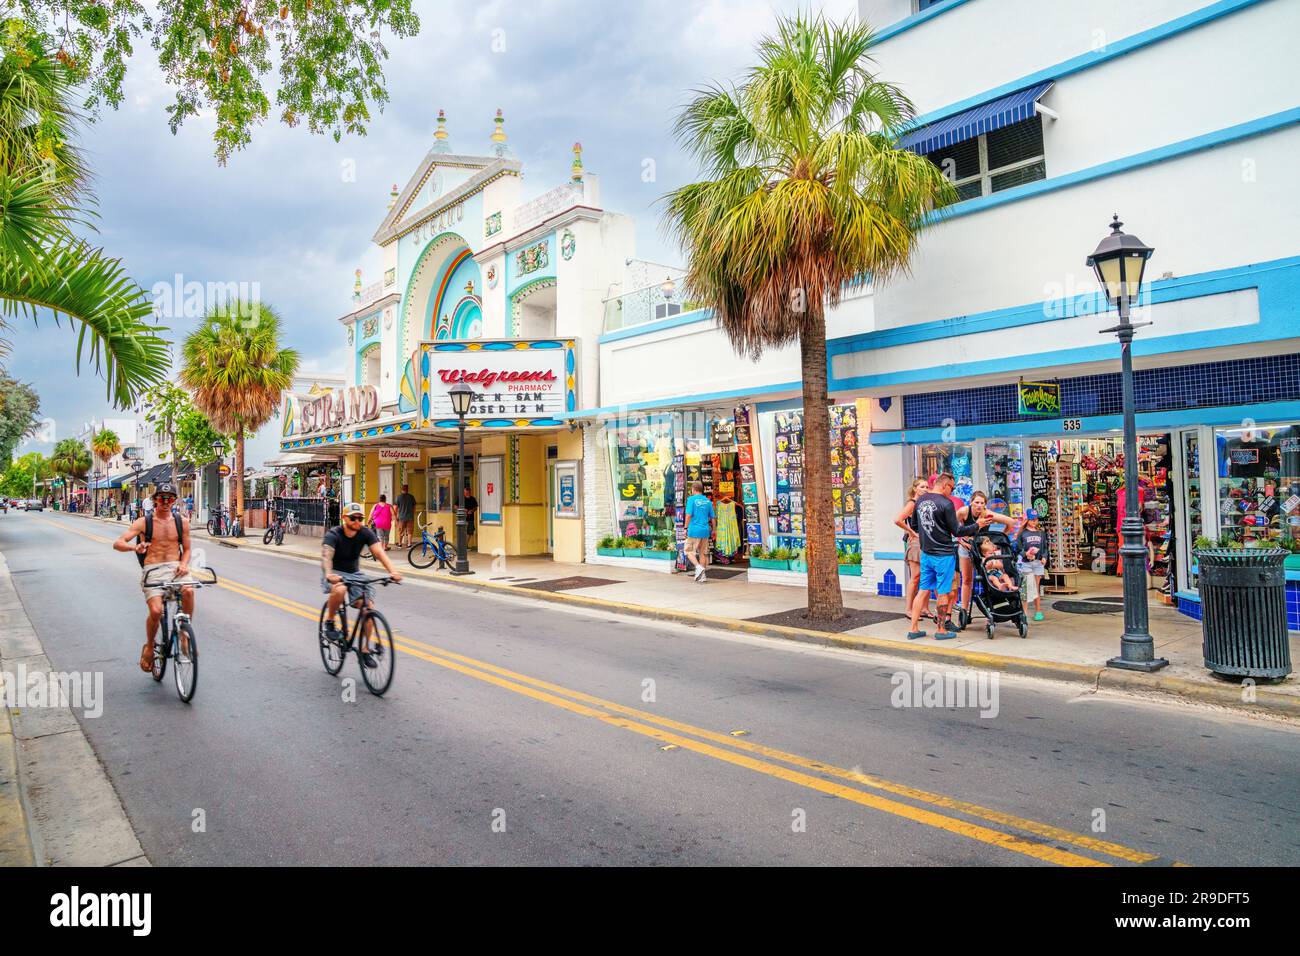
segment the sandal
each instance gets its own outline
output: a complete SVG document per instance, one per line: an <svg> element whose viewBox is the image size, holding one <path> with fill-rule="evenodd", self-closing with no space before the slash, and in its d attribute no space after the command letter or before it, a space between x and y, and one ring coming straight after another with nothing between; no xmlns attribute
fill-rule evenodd
<svg viewBox="0 0 1300 956"><path fill-rule="evenodd" d="M149 641L144 644L139 662L140 669L147 673L152 673L154 666L154 651L153 642Z"/></svg>

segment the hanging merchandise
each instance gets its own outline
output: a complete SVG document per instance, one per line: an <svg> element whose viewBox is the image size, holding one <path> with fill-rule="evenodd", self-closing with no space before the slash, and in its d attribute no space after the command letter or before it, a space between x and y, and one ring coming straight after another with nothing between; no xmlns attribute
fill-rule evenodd
<svg viewBox="0 0 1300 956"><path fill-rule="evenodd" d="M803 536L806 531L806 498L803 442L803 411L795 410L775 413L775 474L776 530L779 535ZM853 404L829 407L829 448L831 471L831 499L835 534L856 537L860 532L858 479L859 475L857 407Z"/></svg>
<svg viewBox="0 0 1300 956"><path fill-rule="evenodd" d="M743 539L749 546L762 545L764 541L763 524L759 510L759 497L748 407L739 405L733 412L740 476L740 499L744 507L744 520Z"/></svg>

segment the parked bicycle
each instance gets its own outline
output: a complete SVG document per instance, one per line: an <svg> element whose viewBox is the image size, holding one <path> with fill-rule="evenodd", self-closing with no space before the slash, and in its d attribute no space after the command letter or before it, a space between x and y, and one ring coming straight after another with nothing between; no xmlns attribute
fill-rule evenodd
<svg viewBox="0 0 1300 956"><path fill-rule="evenodd" d="M209 535L215 537L242 537L243 533L242 522L227 509L223 507L215 507L212 511L208 520L207 529Z"/></svg>
<svg viewBox="0 0 1300 956"><path fill-rule="evenodd" d="M373 695L382 696L391 685L394 673L395 653L391 629L385 617L368 602L370 585L396 583L391 576L372 577L361 573L335 572L348 585L350 602L357 612L350 631L348 624L348 602L339 608L338 638L329 636L325 626L328 609L328 598L322 606L318 623L318 638L322 660L328 674L335 676L341 671L349 651L356 651L364 683ZM354 589L359 590L361 595L352 600Z"/></svg>
<svg viewBox="0 0 1300 956"><path fill-rule="evenodd" d="M149 570L144 576L145 587L158 587L164 590L161 625L154 639L154 661L152 673L155 681L161 682L166 673L168 659L174 659L173 672L176 689L181 701L188 703L192 701L197 686L198 668L198 653L197 642L191 619L179 606L182 589L186 587L200 588L217 584L216 572L209 568L195 568L187 578L165 577L176 573L172 567L157 567Z"/></svg>
<svg viewBox="0 0 1300 956"><path fill-rule="evenodd" d="M433 536L429 535L427 527L422 528L420 542L413 544L408 552L408 562L415 568L426 569L437 563L440 570L450 570L454 568L458 553L454 545L448 543L443 527L439 526Z"/></svg>
<svg viewBox="0 0 1300 956"><path fill-rule="evenodd" d="M263 539L264 545L270 545L273 540L277 547L282 545L286 531L287 522L284 516L277 511L272 513L272 519L264 534Z"/></svg>

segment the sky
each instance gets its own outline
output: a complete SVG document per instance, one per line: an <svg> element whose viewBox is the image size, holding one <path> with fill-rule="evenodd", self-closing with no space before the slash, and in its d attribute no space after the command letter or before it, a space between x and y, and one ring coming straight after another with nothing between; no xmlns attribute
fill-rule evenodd
<svg viewBox="0 0 1300 956"><path fill-rule="evenodd" d="M670 130L677 111L702 84L740 78L758 38L771 30L779 14L809 7L797 0L674 0L652 4L587 0L415 0L422 31L413 39L384 38L390 54L385 70L389 101L364 136L339 141L271 121L254 131L253 143L220 168L213 155L210 120L192 119L173 137L164 110L173 98L147 42L137 44L120 109L105 109L81 139L95 172L100 218L98 240L147 291L161 282L246 283L283 316L286 344L299 350L304 371L344 372L348 350L339 317L349 311L356 268L367 284L381 278L380 252L369 239L384 216L392 184L402 187L432 144L437 110L445 109L453 152L486 154L496 108L503 109L510 148L523 163L525 200L567 180L574 141L582 142L585 169L600 176L603 206L636 218L638 258L679 264L682 258L661 232L659 197L697 175L695 165L677 146ZM56 439L77 434L86 420L115 415L92 368L75 369L75 333L66 325L15 320L5 335L12 347L2 363L10 374L36 387L47 422L40 435L18 450L48 452ZM835 20L855 16L855 0L828 0L819 7ZM168 338L179 342L197 320L170 318ZM653 160L654 182L642 178L646 159Z"/></svg>

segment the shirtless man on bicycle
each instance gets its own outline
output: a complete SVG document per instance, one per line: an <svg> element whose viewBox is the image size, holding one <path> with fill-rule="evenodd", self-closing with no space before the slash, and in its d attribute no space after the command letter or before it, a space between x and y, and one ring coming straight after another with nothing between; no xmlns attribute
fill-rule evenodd
<svg viewBox="0 0 1300 956"><path fill-rule="evenodd" d="M370 588L344 582L339 572L356 574L359 570L359 558L363 548L367 546L396 582L401 582L402 576L393 566L377 535L364 525L365 511L360 503L350 502L343 507L340 525L325 533L321 553L321 587L328 597L325 631L332 640L339 640L343 638L337 627L336 618L344 599L357 606L360 601L370 602ZM369 633L363 635L362 654L367 654Z"/></svg>
<svg viewBox="0 0 1300 956"><path fill-rule="evenodd" d="M139 663L143 671L152 672L154 664L154 639L163 611L164 588L147 585L148 575L157 568L172 568L176 579L190 574L189 560L192 555L189 525L172 510L178 494L171 483L162 483L154 494L154 508L151 514L137 518L113 544L115 550L140 555L143 572L141 588L147 601L146 637ZM185 586L181 593L182 610L189 615L194 612L194 588ZM154 580L162 578L162 573L155 573Z"/></svg>

